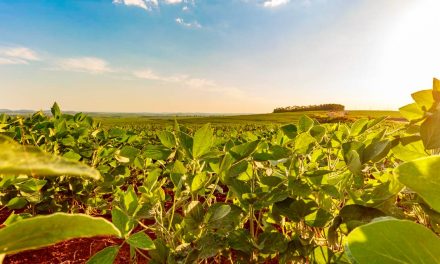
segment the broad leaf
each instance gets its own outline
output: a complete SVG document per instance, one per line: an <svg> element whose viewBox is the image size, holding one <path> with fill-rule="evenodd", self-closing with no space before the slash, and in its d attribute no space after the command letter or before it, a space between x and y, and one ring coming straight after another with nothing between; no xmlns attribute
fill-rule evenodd
<svg viewBox="0 0 440 264"><path fill-rule="evenodd" d="M298 123L298 129L302 132L306 132L310 130L313 127L314 123L313 119L305 115L302 115L299 120Z"/></svg>
<svg viewBox="0 0 440 264"><path fill-rule="evenodd" d="M368 124L369 120L364 118L365 119L360 119L356 121L352 124L350 132L350 136L357 136L363 133L368 128Z"/></svg>
<svg viewBox="0 0 440 264"><path fill-rule="evenodd" d="M129 236L128 240L127 238L127 243L134 247L139 248L145 250L150 250L155 249L155 246L153 242L150 237L145 234L146 233L142 232L142 231Z"/></svg>
<svg viewBox="0 0 440 264"><path fill-rule="evenodd" d="M208 124L205 125L195 132L194 136L192 152L194 158L198 158L209 152L211 147L212 147L214 136L213 138L213 133L210 125Z"/></svg>
<svg viewBox="0 0 440 264"><path fill-rule="evenodd" d="M370 161L377 162L386 157L390 150L390 141L388 140L381 140L383 141L374 142L367 146L364 151L363 154L363 161L364 163Z"/></svg>
<svg viewBox="0 0 440 264"><path fill-rule="evenodd" d="M432 89L428 89L430 90L424 90L416 92L411 95L412 97L419 107L420 108L425 111L429 111L433 105L434 104L434 100L433 96Z"/></svg>
<svg viewBox="0 0 440 264"><path fill-rule="evenodd" d="M424 113L422 109L416 104L418 103L411 103L413 104L409 104L400 108L399 109L399 110L403 117L410 121L421 119L424 115Z"/></svg>
<svg viewBox="0 0 440 264"><path fill-rule="evenodd" d="M172 152L172 151L165 147L158 145L148 145L145 147L145 151L144 153L145 157L150 158L156 160L164 160L168 159L168 158Z"/></svg>
<svg viewBox="0 0 440 264"><path fill-rule="evenodd" d="M110 246L105 248L98 252L89 259L86 263L87 264L113 264L119 251L119 246Z"/></svg>
<svg viewBox="0 0 440 264"><path fill-rule="evenodd" d="M100 236L105 235L120 236L121 234L115 226L110 222L102 218L96 218L86 215L78 214L55 213L47 216L38 216L19 221L0 229L0 254L9 254L31 249L41 248L47 246L66 240L74 238Z"/></svg>
<svg viewBox="0 0 440 264"><path fill-rule="evenodd" d="M394 173L399 181L414 191L424 199L428 205L429 205L436 211L440 212L440 196L438 192L440 189L440 179L439 175L440 169L440 156L432 156L423 158L404 163L398 166L394 171Z"/></svg>
<svg viewBox="0 0 440 264"><path fill-rule="evenodd" d="M157 135L159 139L164 146L168 148L172 148L175 147L176 143L176 141L173 133L172 133L168 131L161 131L157 133Z"/></svg>
<svg viewBox="0 0 440 264"><path fill-rule="evenodd" d="M195 193L204 187L208 179L208 176L206 172L203 172L196 174L193 179L191 185L191 191Z"/></svg>
<svg viewBox="0 0 440 264"><path fill-rule="evenodd" d="M246 143L232 147L229 151L230 154L237 160L239 160L247 157L251 155L256 149L258 147L259 141L257 140L258 141L254 141Z"/></svg>
<svg viewBox="0 0 440 264"><path fill-rule="evenodd" d="M407 263L440 263L440 254L438 254L440 246L440 238L424 226L405 220L399 220L386 218L358 227L349 234L347 238L346 250L349 257L356 263L364 264L373 263L394 263L398 264Z"/></svg>
<svg viewBox="0 0 440 264"><path fill-rule="evenodd" d="M428 156L428 155L425 150L422 140L417 136L416 137L412 136L413 137L407 137L399 139L399 143L392 148L392 151L395 156L399 159L403 160L404 161L409 161L420 158Z"/></svg>
<svg viewBox="0 0 440 264"><path fill-rule="evenodd" d="M11 174L16 175L21 174L25 174L33 176L52 176L65 175L91 178L97 180L101 179L100 173L96 170L82 163L60 157L43 152L35 147L27 147L20 145L8 138L0 136L0 174Z"/></svg>
<svg viewBox="0 0 440 264"><path fill-rule="evenodd" d="M422 138L424 145L426 149L435 149L440 148L440 112L438 111L432 115L427 117L425 121L422 124L420 128L420 134Z"/></svg>

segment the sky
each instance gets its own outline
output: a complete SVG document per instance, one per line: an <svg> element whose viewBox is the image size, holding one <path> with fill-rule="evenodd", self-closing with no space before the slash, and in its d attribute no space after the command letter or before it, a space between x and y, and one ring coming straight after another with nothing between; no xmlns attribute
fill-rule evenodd
<svg viewBox="0 0 440 264"><path fill-rule="evenodd" d="M0 109L48 109L56 100L63 110L85 111L132 112L264 113L272 111L275 107L329 103L343 103L347 109L396 109L411 102L410 93L420 90L432 88L432 77L440 78L440 20L438 16L440 1L434 0L156 0L0 0Z"/></svg>

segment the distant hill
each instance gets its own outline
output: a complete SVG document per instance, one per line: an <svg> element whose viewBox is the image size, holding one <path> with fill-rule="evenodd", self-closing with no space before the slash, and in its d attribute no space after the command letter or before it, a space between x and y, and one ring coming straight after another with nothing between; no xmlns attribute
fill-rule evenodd
<svg viewBox="0 0 440 264"><path fill-rule="evenodd" d="M162 112L158 113L152 112L135 112L131 113L121 112L104 112L70 111L61 111L64 113L69 114L84 113L91 116L100 117L168 117L172 116L187 117L198 117L221 116L229 116L244 115L241 113L210 113L196 112L192 113L180 112ZM39 111L38 110L18 109L20 110L0 109L0 114L15 115L27 115L32 114ZM51 110L42 110L46 115L51 115Z"/></svg>

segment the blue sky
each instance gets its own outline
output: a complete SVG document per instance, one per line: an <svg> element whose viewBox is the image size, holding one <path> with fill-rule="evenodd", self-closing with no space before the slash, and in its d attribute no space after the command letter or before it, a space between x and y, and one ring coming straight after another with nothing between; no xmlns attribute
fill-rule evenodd
<svg viewBox="0 0 440 264"><path fill-rule="evenodd" d="M79 1L47 0L0 0L0 104L0 108L21 109L48 109L55 100L66 110L132 112L220 112L243 113L269 112L278 106L330 103L342 103L350 109L395 109L410 101L410 92L430 87L432 78L440 74L440 40L437 33L440 23L436 10L440 10L440 2L435 0L391 0L381 1L359 0L83 0Z"/></svg>

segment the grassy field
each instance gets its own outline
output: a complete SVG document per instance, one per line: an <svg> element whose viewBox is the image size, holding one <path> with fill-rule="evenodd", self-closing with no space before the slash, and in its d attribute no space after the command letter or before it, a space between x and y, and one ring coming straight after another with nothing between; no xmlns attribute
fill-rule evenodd
<svg viewBox="0 0 440 264"><path fill-rule="evenodd" d="M96 120L101 121L104 126L125 126L134 125L138 126L149 125L172 125L176 119L180 124L191 125L195 125L209 123L216 125L256 124L277 124L296 123L301 116L305 114L312 117L316 116L325 117L329 114L325 111L306 111L304 112L295 112L277 113L259 114L224 116L203 116L199 117L195 116L151 116L131 115L109 116L99 116L95 117ZM358 110L356 111L347 111L345 117L350 119L365 118L375 118L385 116L387 116L392 119L400 119L402 117L398 111L384 111Z"/></svg>

